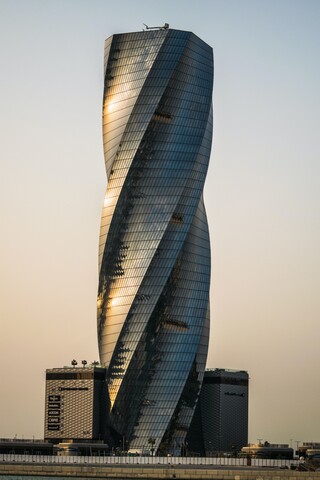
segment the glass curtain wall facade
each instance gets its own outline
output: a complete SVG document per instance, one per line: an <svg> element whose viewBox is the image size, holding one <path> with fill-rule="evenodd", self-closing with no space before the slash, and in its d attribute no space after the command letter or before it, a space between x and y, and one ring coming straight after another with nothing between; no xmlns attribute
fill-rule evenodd
<svg viewBox="0 0 320 480"><path fill-rule="evenodd" d="M231 453L240 452L241 448L247 445L248 441L248 407L249 377L248 372L242 371L223 369L209 369L205 371L204 378L199 398L194 416L191 423L187 438L188 449L190 453L195 452L203 456L217 455L223 452L229 452Z"/></svg>
<svg viewBox="0 0 320 480"><path fill-rule="evenodd" d="M212 138L213 53L211 48L191 32L162 29L114 35L105 41L105 82L103 102L103 132L105 163L108 182L102 215L99 258L98 339L101 364L107 368L107 381L109 396L109 427L126 440L126 448L163 453L179 453L191 421L201 385L206 362L209 333L210 244L203 198L203 188L208 167Z"/></svg>

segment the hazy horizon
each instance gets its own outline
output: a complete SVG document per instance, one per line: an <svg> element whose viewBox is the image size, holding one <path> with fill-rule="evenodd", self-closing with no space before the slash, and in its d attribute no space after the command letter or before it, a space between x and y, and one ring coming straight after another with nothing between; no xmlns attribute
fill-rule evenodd
<svg viewBox="0 0 320 480"><path fill-rule="evenodd" d="M319 174L320 66L320 3L315 0L216 0L160 2L143 0L115 2L100 0L0 0L1 110L1 275L1 382L0 437L43 437L45 369L69 365L72 359L98 360L96 329L96 298L98 275L98 246L100 217L106 183L103 154L101 118L103 85L103 55L104 39L115 33L141 30L144 23L192 31L213 47L215 59L213 151L205 188L205 199L212 247L211 314L211 336L207 368L246 369L250 374L249 441L254 442L259 438L275 443L290 443L290 439L302 441L320 441L319 416L320 386L314 377L320 358L319 340L320 204Z"/></svg>

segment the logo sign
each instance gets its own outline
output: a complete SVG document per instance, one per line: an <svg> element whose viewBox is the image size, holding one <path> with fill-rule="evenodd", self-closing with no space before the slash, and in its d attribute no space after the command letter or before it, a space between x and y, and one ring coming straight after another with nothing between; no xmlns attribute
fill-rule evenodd
<svg viewBox="0 0 320 480"><path fill-rule="evenodd" d="M59 395L49 395L48 401L51 402L60 402L61 398L61 396Z"/></svg>
<svg viewBox="0 0 320 480"><path fill-rule="evenodd" d="M49 395L48 397L48 401L47 406L48 404L47 415L47 427L48 431L59 431L60 429L61 399L61 395Z"/></svg>
<svg viewBox="0 0 320 480"><path fill-rule="evenodd" d="M60 416L60 410L48 410L48 416Z"/></svg>
<svg viewBox="0 0 320 480"><path fill-rule="evenodd" d="M50 424L54 423L55 424L60 423L60 418L56 417L49 417L48 420L48 425L50 422Z"/></svg>

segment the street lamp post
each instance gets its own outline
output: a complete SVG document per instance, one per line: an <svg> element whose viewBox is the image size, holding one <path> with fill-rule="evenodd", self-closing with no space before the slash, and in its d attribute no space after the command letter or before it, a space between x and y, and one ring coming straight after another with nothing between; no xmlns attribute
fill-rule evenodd
<svg viewBox="0 0 320 480"><path fill-rule="evenodd" d="M295 440L296 446L296 452L299 457L298 449L300 441L301 440Z"/></svg>

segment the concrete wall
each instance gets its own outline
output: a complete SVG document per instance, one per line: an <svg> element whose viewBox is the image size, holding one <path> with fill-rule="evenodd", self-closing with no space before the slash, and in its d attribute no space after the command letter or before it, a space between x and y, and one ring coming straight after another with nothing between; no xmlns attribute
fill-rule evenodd
<svg viewBox="0 0 320 480"><path fill-rule="evenodd" d="M44 465L22 464L0 464L0 475L53 476L103 478L108 478L135 479L139 478L154 479L177 479L232 480L284 480L288 479L301 480L309 480L320 479L320 472L299 472L287 470L269 470L265 469L261 470L253 469L240 470L236 469L229 470L225 469L199 468L173 467L165 467L161 466L157 467L125 466L121 465L117 466L106 465L102 466L70 465Z"/></svg>

